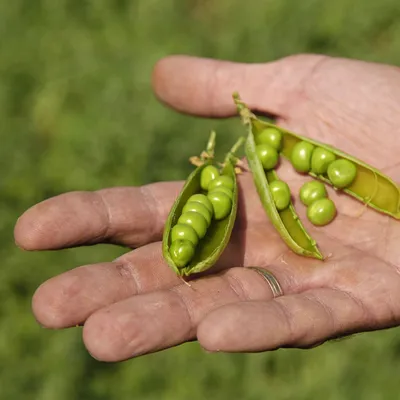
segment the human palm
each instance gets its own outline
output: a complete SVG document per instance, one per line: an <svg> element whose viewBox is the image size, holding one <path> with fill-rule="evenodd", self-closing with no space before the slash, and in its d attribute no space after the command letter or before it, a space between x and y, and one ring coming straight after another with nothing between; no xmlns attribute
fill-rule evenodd
<svg viewBox="0 0 400 400"><path fill-rule="evenodd" d="M85 344L94 357L108 361L116 361L155 351L196 339L209 351L259 351L285 347L310 347L336 336L399 325L400 316L400 250L395 241L400 234L400 225L393 219L365 207L360 202L329 189L329 195L337 205L338 215L332 223L322 228L313 227L305 217L305 208L296 197L295 206L306 227L327 258L324 262L298 256L288 249L265 215L249 172L239 175L241 194L238 219L229 245L215 268L186 285L168 267L162 258L160 241L166 216L181 187L181 182L156 183L139 188L114 188L92 193L70 193L50 199L31 208L16 222L15 235L17 243L27 250L54 249L103 242L124 244L135 249L114 261L80 267L53 278L43 284L33 296L33 309L36 317L43 326L61 328L82 324ZM237 90L245 102L254 110L275 115L279 125L337 147L378 168L396 181L400 181L400 167L396 160L400 149L399 117L396 112L400 99L400 70L389 66L316 56L297 56L266 64L247 65L184 57L170 57L157 64L154 73L154 90L161 100L180 111L202 116L227 117L236 114L230 95ZM275 299L262 277L246 266L265 267L276 276L285 294ZM306 178L298 174L284 161L277 171L295 195Z"/></svg>

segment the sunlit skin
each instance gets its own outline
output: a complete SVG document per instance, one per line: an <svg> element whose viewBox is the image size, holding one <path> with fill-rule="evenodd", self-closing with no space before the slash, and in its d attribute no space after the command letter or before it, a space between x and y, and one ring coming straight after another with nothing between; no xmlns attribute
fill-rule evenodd
<svg viewBox="0 0 400 400"><path fill-rule="evenodd" d="M307 229L327 258L324 262L295 255L286 246L265 215L249 172L237 177L242 191L237 222L231 242L211 275L192 280L191 287L182 282L166 264L161 255L161 242L163 227L169 211L182 186L182 182L157 183L141 187L114 188L91 192L68 193L45 201L31 208L17 221L14 240L25 250L57 249L104 242L130 246L133 250L114 261L78 267L42 283L33 297L33 313L44 327L59 329L82 324L84 343L93 357L106 361L117 361L156 351L196 339L206 350L236 352L265 351L282 347L312 347L334 337L360 332L397 326L400 320L400 222L366 207L354 199L328 188L328 196L335 202L338 214L332 223L322 228L315 227L306 219L306 209L298 198L299 189L308 178L295 172L290 164L282 160L277 171L296 196L296 208ZM154 90L159 99L177 111L204 117L230 117L237 113L231 97L233 91L238 91L245 102L254 110L274 115L281 126L332 145L372 165L399 182L400 168L398 157L400 150L400 69L396 67L314 55L298 55L266 64L240 64L179 56L169 57L156 64L153 76ZM270 288L259 274L244 267L254 265L267 268L277 277L285 293L273 300Z"/></svg>

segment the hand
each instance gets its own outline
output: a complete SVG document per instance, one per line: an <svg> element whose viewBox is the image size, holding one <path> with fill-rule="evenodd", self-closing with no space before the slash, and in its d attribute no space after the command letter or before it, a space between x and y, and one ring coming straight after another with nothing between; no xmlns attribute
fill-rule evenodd
<svg viewBox="0 0 400 400"><path fill-rule="evenodd" d="M396 326L400 320L400 248L397 242L400 234L400 223L365 207L353 199L330 191L329 195L336 203L338 215L334 222L324 228L315 228L307 222L302 205L297 201L297 209L310 233L317 241L323 253L331 255L324 263L295 255L285 245L268 220L257 196L250 172L239 176L241 188L246 193L232 241L217 266L218 273L193 280L190 288L181 282L163 261L160 242L165 218L183 183L158 183L136 188L118 188L89 193L68 193L45 201L28 210L17 222L15 232L16 244L27 250L56 249L103 242L119 243L135 249L112 262L83 266L54 277L40 286L33 298L33 311L38 321L48 328L64 328L83 323L84 344L95 358L107 361L118 361L197 339L208 351L260 351L286 347L309 347L341 335ZM375 166L396 180L400 181L400 165L397 160L400 149L400 68L328 57L301 55L266 64L248 65L177 56L160 60L154 71L154 90L162 101L179 111L201 116L226 117L237 114L230 95L236 90L252 109L275 115L279 125L333 145ZM269 287L260 275L245 266L264 266L276 276L285 294L274 299ZM296 194L304 180L284 162L278 172Z"/></svg>

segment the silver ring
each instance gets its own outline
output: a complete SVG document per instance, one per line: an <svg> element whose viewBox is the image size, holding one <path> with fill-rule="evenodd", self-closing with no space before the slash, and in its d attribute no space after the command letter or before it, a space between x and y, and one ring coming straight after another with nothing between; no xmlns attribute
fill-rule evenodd
<svg viewBox="0 0 400 400"><path fill-rule="evenodd" d="M278 281L274 275L269 271L265 269L258 267L247 267L257 272L258 274L262 276L269 285L273 294L274 299L275 298L281 296L283 296L283 291Z"/></svg>

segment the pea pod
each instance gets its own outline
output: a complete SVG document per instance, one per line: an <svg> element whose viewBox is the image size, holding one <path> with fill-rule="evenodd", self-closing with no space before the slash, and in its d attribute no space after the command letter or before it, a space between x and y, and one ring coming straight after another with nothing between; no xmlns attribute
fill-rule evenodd
<svg viewBox="0 0 400 400"><path fill-rule="evenodd" d="M396 219L400 219L400 191L399 186L388 177L373 167L354 157L345 153L340 150L312 139L307 138L284 129L266 121L262 121L252 114L245 104L240 100L238 95L234 93L234 99L243 118L251 127L251 133L256 135L267 128L274 128L279 130L282 135L282 141L281 154L290 161L293 148L302 141L314 146L317 149L321 148L333 154L332 160L335 159L335 165L340 165L342 159L355 165L356 171L354 179L349 184L344 187L336 187L338 189L369 206L377 211L390 216ZM320 173L315 173L311 168L307 173L311 176L336 188L329 177L328 172ZM321 170L325 171L326 167Z"/></svg>
<svg viewBox="0 0 400 400"><path fill-rule="evenodd" d="M270 185L279 180L278 176L275 170L264 171L262 164L256 152L256 146L252 126L248 124L248 134L245 146L246 155L260 199L265 210L271 221L280 234L285 243L296 253L305 256L317 258L322 260L323 257L318 248L315 241L311 238L303 226L291 202L290 201L288 207L282 210L278 210L274 202L273 195L271 191Z"/></svg>
<svg viewBox="0 0 400 400"><path fill-rule="evenodd" d="M212 267L216 262L224 250L230 239L231 233L236 219L238 191L235 168L236 159L233 155L242 144L244 139L242 138L235 144L225 158L223 166L220 171L220 175L230 177L233 182L232 197L232 205L229 215L222 219L218 220L213 218L208 228L204 237L199 240L196 246L194 254L188 264L182 267L176 264L170 254L172 229L177 223L182 213L184 207L192 196L196 194L207 194L206 190L202 189L201 174L204 168L210 165L217 167L218 165L214 160L215 132L212 132L208 143L206 152L203 152L200 159L196 158L199 165L188 177L180 193L174 203L171 209L165 225L162 245L164 258L172 269L180 276L186 276L204 271Z"/></svg>

